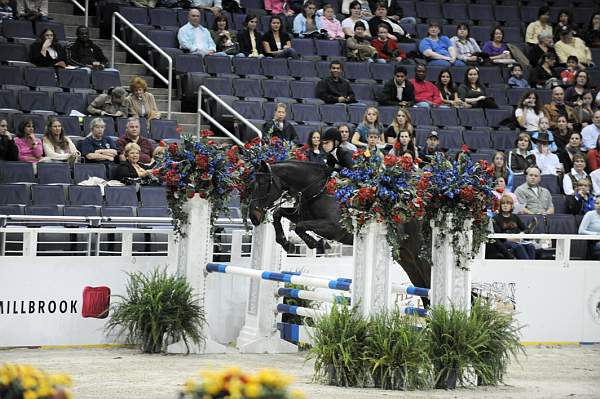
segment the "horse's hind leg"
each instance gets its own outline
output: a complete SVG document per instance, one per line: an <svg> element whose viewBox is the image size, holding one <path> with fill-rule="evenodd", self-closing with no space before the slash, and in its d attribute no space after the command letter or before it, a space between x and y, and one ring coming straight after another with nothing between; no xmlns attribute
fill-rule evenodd
<svg viewBox="0 0 600 399"><path fill-rule="evenodd" d="M352 245L353 241L353 236L342 228L339 224L326 220L307 220L297 223L295 231L302 238L303 235L308 235L305 231L311 231L318 235L327 239L345 244ZM307 245L311 248L316 247L320 250L323 250L326 244L324 240L320 240L318 241L309 236L314 246L311 247L307 241Z"/></svg>
<svg viewBox="0 0 600 399"><path fill-rule="evenodd" d="M281 207L273 213L273 224L276 234L276 242L280 244L286 252L293 252L294 248L293 244L289 242L285 234L281 221L282 217L287 217Z"/></svg>

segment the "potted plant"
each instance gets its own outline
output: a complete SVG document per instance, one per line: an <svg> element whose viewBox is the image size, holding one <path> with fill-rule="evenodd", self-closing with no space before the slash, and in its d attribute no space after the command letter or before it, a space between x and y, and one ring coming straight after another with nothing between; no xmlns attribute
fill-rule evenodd
<svg viewBox="0 0 600 399"><path fill-rule="evenodd" d="M490 368L485 362L489 350L486 346L490 332L481 324L479 319L470 317L467 312L456 308L452 305L448 308L441 306L433 307L428 316L426 331L429 349L429 355L432 361L435 375L435 384L437 388L448 389L455 389L458 382L465 384L465 374L473 370L486 374L491 373Z"/></svg>
<svg viewBox="0 0 600 399"><path fill-rule="evenodd" d="M524 349L520 342L520 331L522 327L518 326L512 312L508 313L499 311L495 309L485 299L478 299L472 305L470 316L474 323L482 326L482 328L489 332L487 335L487 341L483 344L485 348L483 352L482 361L487 365L483 370L475 369L479 385L496 385L503 382L503 377L510 362L511 358L516 359L519 352L524 353Z"/></svg>
<svg viewBox="0 0 600 399"><path fill-rule="evenodd" d="M331 307L331 312L315 321L312 346L307 353L307 359L314 359L315 380L324 381L331 385L342 386L364 386L368 372L367 367L363 359L364 345L367 336L368 322L360 313L357 308L335 304Z"/></svg>
<svg viewBox="0 0 600 399"><path fill-rule="evenodd" d="M425 332L420 326L417 317L404 315L398 308L388 312L380 313L370 318L368 326L368 334L364 356L370 367L372 373L375 386L383 389L406 390L425 388L431 384L432 376L432 368L429 356Z"/></svg>
<svg viewBox="0 0 600 399"><path fill-rule="evenodd" d="M146 275L140 272L128 273L129 277L125 296L117 295L122 301L111 306L110 318L105 328L109 333L116 331L118 335L125 334L129 342L139 345L140 349L146 353L160 353L168 343L183 340L189 351L188 341L199 345L204 343L203 329L206 323L204 311L194 296L191 287L184 277L167 274L164 270L159 272L158 268Z"/></svg>

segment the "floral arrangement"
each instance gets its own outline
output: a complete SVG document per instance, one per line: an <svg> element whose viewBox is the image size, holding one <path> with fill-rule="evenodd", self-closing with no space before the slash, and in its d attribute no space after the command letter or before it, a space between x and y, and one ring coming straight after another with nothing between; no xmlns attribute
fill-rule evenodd
<svg viewBox="0 0 600 399"><path fill-rule="evenodd" d="M0 365L0 398L21 399L67 399L73 397L67 389L71 384L71 378L66 374L49 375L29 365L9 364Z"/></svg>
<svg viewBox="0 0 600 399"><path fill-rule="evenodd" d="M493 193L494 177L493 167L486 161L473 162L470 156L468 147L464 144L455 161L450 161L441 154L437 153L431 164L424 168L417 185L418 194L425 199L426 207L424 217L440 229L441 234L450 234L454 248L457 253L457 267L466 269L465 263L478 251L482 243L487 240L489 219L488 210L495 210L496 204ZM462 232L473 229L473 236L471 247L464 253L460 252L459 240Z"/></svg>
<svg viewBox="0 0 600 399"><path fill-rule="evenodd" d="M368 150L358 150L353 155L354 169L342 169L339 175L328 183L328 189L331 194L335 194L341 208L343 226L349 231L359 230L365 225L372 220L382 223L386 223L387 230L387 241L391 248L394 259L399 260L399 244L403 237L399 232L399 227L404 221L414 217L422 217L424 213L423 198L417 194L416 185L418 177L412 157L406 155L398 157L391 155L384 155L379 152L373 154Z"/></svg>
<svg viewBox="0 0 600 399"><path fill-rule="evenodd" d="M191 379L186 382L184 390L180 394L180 398L203 399L214 399L218 398L231 399L245 399L249 398L264 399L301 399L305 397L301 392L295 391L290 391L288 388L292 381L290 377L285 375L274 369L264 369L255 374L249 374L242 372L238 367L233 367L226 370L218 372L210 371L204 371L200 373L202 379L199 381Z"/></svg>
<svg viewBox="0 0 600 399"><path fill-rule="evenodd" d="M231 153L231 148L227 145L219 144L209 138L214 135L212 131L202 130L200 140L185 135L181 144L175 142L168 145L165 161L153 172L167 187L167 199L169 208L174 221L176 233L182 234L182 228L187 222L187 215L183 210L184 203L196 195L209 200L212 205L211 224L215 222L219 214L229 214L228 204L233 191L239 188L239 183L244 172L245 164Z"/></svg>

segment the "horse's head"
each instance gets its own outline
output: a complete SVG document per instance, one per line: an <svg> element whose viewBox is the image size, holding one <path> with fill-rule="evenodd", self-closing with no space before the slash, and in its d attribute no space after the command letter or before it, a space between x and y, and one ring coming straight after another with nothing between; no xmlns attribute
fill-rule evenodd
<svg viewBox="0 0 600 399"><path fill-rule="evenodd" d="M255 174L249 212L249 216L252 224L256 226L260 224L263 219L265 214L267 211L281 195L283 191L276 176L273 175L270 165L263 161Z"/></svg>

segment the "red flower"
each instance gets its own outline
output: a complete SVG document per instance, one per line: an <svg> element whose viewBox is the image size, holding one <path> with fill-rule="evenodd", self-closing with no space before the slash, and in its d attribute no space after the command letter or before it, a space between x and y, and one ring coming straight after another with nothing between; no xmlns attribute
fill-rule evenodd
<svg viewBox="0 0 600 399"><path fill-rule="evenodd" d="M207 144L210 145L214 145L217 143L213 140L209 140Z"/></svg>
<svg viewBox="0 0 600 399"><path fill-rule="evenodd" d="M188 199L192 199L195 195L195 192L193 191L188 191L187 190L186 195Z"/></svg>
<svg viewBox="0 0 600 399"><path fill-rule="evenodd" d="M395 165L397 161L397 158L393 155L388 155L390 154L384 156L384 165L387 167L391 167Z"/></svg>
<svg viewBox="0 0 600 399"><path fill-rule="evenodd" d="M396 142L393 147L394 147L395 150L400 150L401 148L401 144L400 142Z"/></svg>
<svg viewBox="0 0 600 399"><path fill-rule="evenodd" d="M211 176L206 172L205 172L201 174L200 178L203 180L210 180Z"/></svg>
<svg viewBox="0 0 600 399"><path fill-rule="evenodd" d="M151 172L153 176L158 176L160 173L159 169L152 169Z"/></svg>
<svg viewBox="0 0 600 399"><path fill-rule="evenodd" d="M207 196L205 192L201 191L203 192L200 192L198 193L200 197L200 198L205 199L206 199Z"/></svg>
<svg viewBox="0 0 600 399"><path fill-rule="evenodd" d="M335 178L329 179L326 185L327 192L330 194L335 194L336 190L336 186L337 182Z"/></svg>
<svg viewBox="0 0 600 399"><path fill-rule="evenodd" d="M363 187L359 189L358 194L359 201L363 204L373 199L376 188L372 187L372 188L367 187Z"/></svg>
<svg viewBox="0 0 600 399"><path fill-rule="evenodd" d="M214 132L210 131L212 130L205 129L203 131L202 129L200 133L201 137L209 137L214 136Z"/></svg>
<svg viewBox="0 0 600 399"><path fill-rule="evenodd" d="M277 136L272 136L270 141L271 145L276 145L280 140L281 139Z"/></svg>
<svg viewBox="0 0 600 399"><path fill-rule="evenodd" d="M395 223L399 224L403 222L403 219L401 215L397 214L393 214L392 217L392 221Z"/></svg>
<svg viewBox="0 0 600 399"><path fill-rule="evenodd" d="M473 201L474 197L474 189L470 186L465 188L460 189L459 195L461 199L465 200L466 201Z"/></svg>
<svg viewBox="0 0 600 399"><path fill-rule="evenodd" d="M461 147L461 151L464 153L468 153L470 151L469 147L465 144L464 143Z"/></svg>
<svg viewBox="0 0 600 399"><path fill-rule="evenodd" d="M418 208L415 214L415 215L417 218L421 218L424 214L425 212L424 208Z"/></svg>
<svg viewBox="0 0 600 399"><path fill-rule="evenodd" d="M413 166L413 161L412 156L408 155L404 155L400 158L400 162L402 166L405 171L409 171L412 170Z"/></svg>
<svg viewBox="0 0 600 399"><path fill-rule="evenodd" d="M200 154L196 155L196 166L201 169L207 169L209 161L207 156L205 155Z"/></svg>
<svg viewBox="0 0 600 399"><path fill-rule="evenodd" d="M172 156L173 156L177 153L178 149L178 144L175 142L174 142L169 145L168 150L171 155Z"/></svg>

